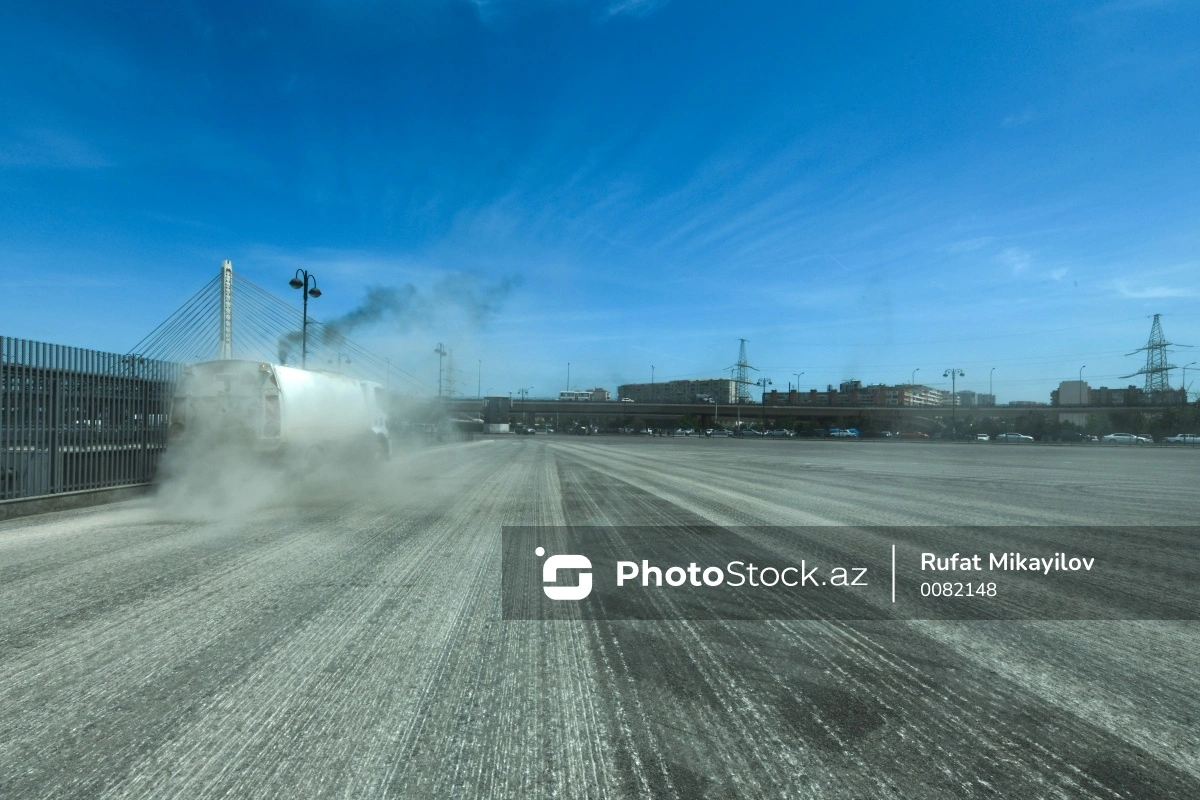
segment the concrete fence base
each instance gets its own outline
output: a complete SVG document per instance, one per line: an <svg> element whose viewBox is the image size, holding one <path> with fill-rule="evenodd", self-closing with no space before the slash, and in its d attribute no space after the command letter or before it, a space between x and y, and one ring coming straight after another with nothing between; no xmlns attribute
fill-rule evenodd
<svg viewBox="0 0 1200 800"><path fill-rule="evenodd" d="M153 484L146 483L135 485L93 490L79 491L29 498L0 501L0 521L31 515L81 508L126 500L144 495L151 490Z"/></svg>

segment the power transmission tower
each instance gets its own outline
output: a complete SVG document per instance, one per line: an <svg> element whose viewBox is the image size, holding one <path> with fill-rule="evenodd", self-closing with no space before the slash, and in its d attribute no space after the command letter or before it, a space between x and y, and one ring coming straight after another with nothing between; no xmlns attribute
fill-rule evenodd
<svg viewBox="0 0 1200 800"><path fill-rule="evenodd" d="M751 398L748 386L752 384L749 379L749 371L758 369L749 364L747 358L746 339L740 339L740 345L738 361L731 369L735 371L735 380L738 403L751 403Z"/></svg>
<svg viewBox="0 0 1200 800"><path fill-rule="evenodd" d="M1136 372L1122 377L1124 379L1140 375L1145 375L1144 389L1148 402L1157 403L1166 399L1170 390L1169 379L1169 370L1177 367L1168 363L1168 347L1190 347L1190 345L1178 345L1166 341L1160 322L1160 314L1154 314L1150 338L1145 346L1126 355L1131 356L1144 351L1146 355L1146 362L1144 367Z"/></svg>

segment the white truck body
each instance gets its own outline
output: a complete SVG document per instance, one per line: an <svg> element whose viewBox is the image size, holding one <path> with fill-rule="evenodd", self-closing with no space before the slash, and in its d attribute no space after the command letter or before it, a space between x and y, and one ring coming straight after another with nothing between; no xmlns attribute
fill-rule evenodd
<svg viewBox="0 0 1200 800"><path fill-rule="evenodd" d="M320 456L346 452L386 458L390 453L385 397L381 385L323 371L312 371L244 359L197 363L186 368L172 404L171 439L202 445L235 445L257 453L310 459Z"/></svg>

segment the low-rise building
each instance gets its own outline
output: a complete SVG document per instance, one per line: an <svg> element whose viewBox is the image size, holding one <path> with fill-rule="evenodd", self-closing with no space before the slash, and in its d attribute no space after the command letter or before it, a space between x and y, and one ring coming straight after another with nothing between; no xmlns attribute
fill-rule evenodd
<svg viewBox="0 0 1200 800"><path fill-rule="evenodd" d="M714 402L721 404L731 404L737 401L736 382L731 379L680 380L651 383L627 384L618 386L618 397L628 398L636 402L661 403L681 403Z"/></svg>
<svg viewBox="0 0 1200 800"><path fill-rule="evenodd" d="M1090 390L1086 381L1061 381L1058 389L1051 391L1051 406L1084 406L1089 405L1090 397Z"/></svg>

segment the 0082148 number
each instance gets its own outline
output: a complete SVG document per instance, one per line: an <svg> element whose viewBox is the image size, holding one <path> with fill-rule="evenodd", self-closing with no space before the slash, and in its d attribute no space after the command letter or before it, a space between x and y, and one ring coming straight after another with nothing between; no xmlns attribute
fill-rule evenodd
<svg viewBox="0 0 1200 800"><path fill-rule="evenodd" d="M933 583L923 582L920 586L921 597L974 597L978 596L995 597L997 592L995 582L982 583L944 582L937 582Z"/></svg>

